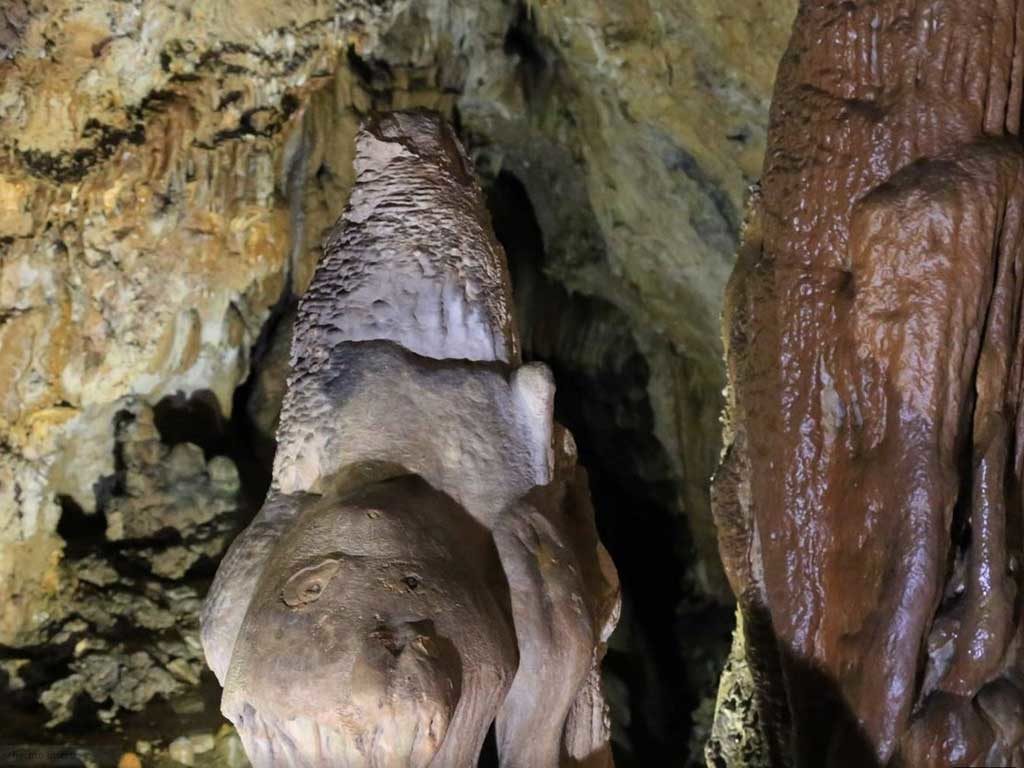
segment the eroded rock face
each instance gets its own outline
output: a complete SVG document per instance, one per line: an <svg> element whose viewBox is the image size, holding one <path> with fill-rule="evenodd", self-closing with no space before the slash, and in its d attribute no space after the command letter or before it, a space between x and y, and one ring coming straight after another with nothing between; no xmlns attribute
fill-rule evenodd
<svg viewBox="0 0 1024 768"><path fill-rule="evenodd" d="M306 180L298 159L348 171L354 120L346 131L345 109L328 109L341 151L295 112L302 89L336 68L337 52L358 40L391 8L348 3L342 12L323 4L229 3L194 9L160 1L141 4L16 4L5 10L0 107L0 239L0 521L4 544L0 564L0 593L54 593L61 542L54 534L59 512L55 497L66 494L87 512L97 508L97 481L114 473L113 417L122 398L133 395L154 404L168 394L209 390L227 415L234 390L249 371L249 352L273 306L289 287L304 288L313 269L306 247L306 223L319 240L317 190L306 190L289 204L289 178ZM20 609L5 602L0 619L0 642L23 643L37 640L42 615L30 605ZM325 102L352 102L333 90L307 110L325 112Z"/></svg>
<svg viewBox="0 0 1024 768"><path fill-rule="evenodd" d="M770 82L796 6L795 0L650 0L543 2L460 0L283 3L266 1L12 2L0 9L0 322L0 492L0 644L44 643L73 586L62 563L58 496L102 515L104 480L115 473L115 417L126 394L152 406L168 395L211 391L227 419L233 392L252 368L272 389L284 380L264 374L260 338L274 314L308 287L323 237L343 209L352 183L352 146L358 122L370 109L426 105L452 117L480 171L519 179L539 219L543 273L586 307L592 298L603 311L579 315L574 301L560 344L523 343L533 355L559 357L611 403L623 400L606 377L629 380L629 410L588 411L616 473L589 455L586 461L617 494L604 492L602 505L620 530L639 530L629 544L642 573L651 559L679 564L654 586L688 590L701 605L723 594L705 484L717 457L718 401L722 380L716 323L722 286L731 263L744 190L760 171ZM630 689L635 749L684 751L688 718L667 691L692 687L656 671L703 646L707 623L681 610L675 626L652 627L662 605L630 614L631 632L620 634L623 668L646 669L642 683ZM657 489L658 502L635 501L632 468ZM709 678L711 663L683 663ZM659 685L666 693L658 705L649 696Z"/></svg>
<svg viewBox="0 0 1024 768"><path fill-rule="evenodd" d="M113 565L122 562L108 554L69 558L64 566L71 593L67 598L68 616L46 639L52 650L44 659L25 659L26 670L37 680L43 677L37 668L45 663L60 663L66 655L67 672L44 688L38 698L49 715L48 729L70 722L82 700L90 700L101 723L111 723L126 711L140 711L154 699L182 695L197 685L204 668L197 621L200 597L191 586L168 587L158 579L123 576ZM125 637L124 627L134 628L131 639Z"/></svg>
<svg viewBox="0 0 1024 768"><path fill-rule="evenodd" d="M894 2L804 4L779 73L761 196L757 198L727 301L726 330L732 386L730 446L715 484L723 557L744 614L747 652L775 762L802 765L1010 765L1024 760L1020 574L1021 397L1021 251L1024 156L1020 144L1024 9L1017 2Z"/></svg>
<svg viewBox="0 0 1024 768"><path fill-rule="evenodd" d="M0 590L48 589L61 542L52 534L60 512L53 497L64 493L88 511L95 507L94 482L112 471L112 403L128 394L156 402L166 394L210 389L227 412L233 390L248 373L250 351L274 303L289 289L298 294L308 285L323 234L339 215L351 185L351 146L359 116L372 106L457 108L481 164L517 174L541 213L551 272L580 294L599 296L623 309L654 373L650 385L658 439L673 462L679 511L697 521L704 570L714 567L713 542L703 489L715 456L714 439L697 444L692 435L714 433L721 379L714 325L745 186L758 174L770 78L795 2L703 1L542 3L462 2L285 3L237 0L200 7L158 0L136 3L17 2L0 12L0 236L4 245L0 276L0 525L4 551ZM31 642L36 623L29 612L2 616L0 635L9 642Z"/></svg>
<svg viewBox="0 0 1024 768"><path fill-rule="evenodd" d="M115 426L115 449L120 462L119 473L122 484L104 506L106 524L105 537L111 542L129 541L144 544L162 536L172 535L175 540L156 546L144 546L137 550L138 559L155 574L167 578L181 578L203 556L217 560L237 532L240 485L238 471L231 459L219 455L207 461L201 447L191 443L179 443L171 448L162 441L155 425L152 410L135 402L119 412Z"/></svg>
<svg viewBox="0 0 1024 768"><path fill-rule="evenodd" d="M236 726L257 768L286 764L328 766L473 766L493 722L504 766L611 765L609 720L599 677L600 662L619 613L618 577L596 534L587 488L571 435L554 423L552 374L541 364L521 365L505 254L494 238L481 194L464 151L440 116L419 110L371 119L358 136L355 189L344 217L330 237L309 291L299 305L270 496L254 522L232 546L209 593L202 620L206 658L225 687L222 708Z"/></svg>
<svg viewBox="0 0 1024 768"><path fill-rule="evenodd" d="M10 692L18 691L16 702L5 701L4 717L14 719L14 712L37 700L46 716L40 727L57 728L80 721L86 711L104 725L112 725L127 713L142 711L154 699L196 699L205 666L199 641L198 617L201 600L193 580L186 580L201 562L217 562L238 531L239 481L236 466L224 455L206 459L200 446L184 442L171 447L160 440L152 409L136 399L121 400L112 425L118 470L104 482L102 515L88 515L67 499L60 532L67 542L65 556L55 564L54 595L15 594L14 609L34 598L36 610L47 612L38 646L11 654L3 667Z"/></svg>

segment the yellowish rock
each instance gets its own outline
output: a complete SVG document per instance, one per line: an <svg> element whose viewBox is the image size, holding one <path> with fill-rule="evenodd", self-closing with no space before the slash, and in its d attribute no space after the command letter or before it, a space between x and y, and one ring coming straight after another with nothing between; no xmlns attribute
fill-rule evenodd
<svg viewBox="0 0 1024 768"><path fill-rule="evenodd" d="M352 182L352 139L361 115L370 109L427 106L455 116L483 164L512 173L524 184L537 212L552 275L573 292L613 304L628 322L651 373L648 386L656 437L669 460L681 512L692 521L707 563L715 563L705 485L714 462L721 372L717 322L722 287L729 272L745 187L758 176L771 83L796 0L533 0L523 20L512 3L449 0L362 2L235 0L195 3L56 0L32 7L3 40L0 61L0 519L0 643L23 643L58 607L32 608L61 570L52 564L59 496L94 511L98 479L113 475L113 419L128 396L154 404L167 395L209 390L227 416L235 389L249 373L251 349L282 294L300 294L310 281L323 233L340 214ZM536 39L519 51L510 42L523 30ZM23 595L17 606L2 598Z"/></svg>

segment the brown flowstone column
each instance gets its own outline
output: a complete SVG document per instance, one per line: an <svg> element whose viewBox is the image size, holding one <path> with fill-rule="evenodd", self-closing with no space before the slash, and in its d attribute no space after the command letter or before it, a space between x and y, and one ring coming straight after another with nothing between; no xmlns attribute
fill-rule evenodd
<svg viewBox="0 0 1024 768"><path fill-rule="evenodd" d="M1022 410L1021 300L1024 289L1024 157L1019 136L1024 75L1024 3L1013 0L804 1L778 75L762 186L752 203L744 244L727 296L725 326L730 382L728 448L713 488L723 557L743 614L748 650L776 765L882 766L1024 765L1024 673L1020 590L1024 414Z"/></svg>

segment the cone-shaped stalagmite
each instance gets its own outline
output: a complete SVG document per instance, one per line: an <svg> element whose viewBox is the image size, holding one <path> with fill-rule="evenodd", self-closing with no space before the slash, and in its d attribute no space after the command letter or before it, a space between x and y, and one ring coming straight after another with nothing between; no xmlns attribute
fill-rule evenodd
<svg viewBox="0 0 1024 768"><path fill-rule="evenodd" d="M1024 764L1020 584L1024 450L1024 365L1021 302L1024 291L1024 157L1019 136L1024 75L1024 3L1017 0L804 0L777 81L765 169L727 299L726 336L731 387L729 445L714 487L723 558L741 604L748 651L775 763L805 766L935 766Z"/></svg>
<svg viewBox="0 0 1024 768"><path fill-rule="evenodd" d="M471 167L450 129L434 114L396 113L370 121L358 136L356 185L344 217L325 244L325 255L299 308L271 491L262 512L235 543L222 564L203 612L203 642L209 663L225 687L223 709L238 728L254 766L468 768L475 765L489 727L495 723L503 767L610 766L607 721L597 670L619 606L616 574L596 536L585 478L571 436L552 420L553 384L545 366L520 363L505 256L493 235Z"/></svg>

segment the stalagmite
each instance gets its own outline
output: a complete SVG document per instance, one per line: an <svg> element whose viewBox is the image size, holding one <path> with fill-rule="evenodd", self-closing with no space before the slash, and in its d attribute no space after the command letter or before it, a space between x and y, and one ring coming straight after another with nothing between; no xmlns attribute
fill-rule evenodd
<svg viewBox="0 0 1024 768"><path fill-rule="evenodd" d="M740 602L747 649L773 764L805 766L947 766L1024 764L1024 626L1021 608L1024 341L1024 158L1020 138L1024 73L1024 3L1014 0L879 0L803 1L776 86L765 169L727 296L726 335L730 381L728 444L714 490L723 559Z"/></svg>
<svg viewBox="0 0 1024 768"><path fill-rule="evenodd" d="M597 539L584 471L576 465L574 440L552 418L554 383L545 366L521 363L505 258L493 235L471 167L449 128L437 116L413 111L371 119L358 136L355 189L344 217L329 238L314 281L299 307L271 491L259 516L236 541L221 566L202 614L203 645L210 665L225 688L221 707L238 728L254 766L375 766L453 768L474 765L493 721L503 767L610 766L608 723L597 670L619 610L615 570Z"/></svg>

